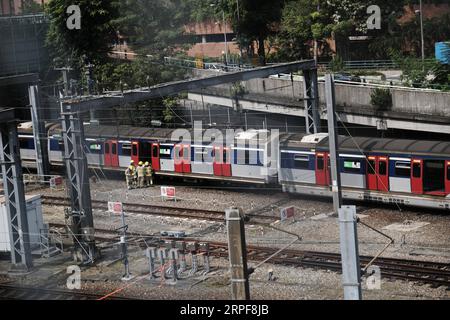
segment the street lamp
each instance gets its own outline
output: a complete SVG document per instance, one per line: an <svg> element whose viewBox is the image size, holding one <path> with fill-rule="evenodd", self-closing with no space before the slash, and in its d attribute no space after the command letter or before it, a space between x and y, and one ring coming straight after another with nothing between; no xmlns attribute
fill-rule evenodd
<svg viewBox="0 0 450 320"><path fill-rule="evenodd" d="M424 38L424 34L423 15L423 9L422 0L420 0L420 9L415 11L417 13L415 14L420 14L421 33L421 49L422 61L423 71L425 68L425 64L424 66L425 60L425 55Z"/></svg>
<svg viewBox="0 0 450 320"><path fill-rule="evenodd" d="M223 9L222 10L223 26L224 30L224 34L225 50L225 66L229 65L228 64L228 48L227 37L226 28L225 13ZM209 5L212 7L214 7L217 5L213 3Z"/></svg>

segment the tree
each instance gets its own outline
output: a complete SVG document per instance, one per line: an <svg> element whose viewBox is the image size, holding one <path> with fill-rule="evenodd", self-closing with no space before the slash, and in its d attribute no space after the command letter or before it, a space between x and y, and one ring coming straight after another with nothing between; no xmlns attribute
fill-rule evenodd
<svg viewBox="0 0 450 320"><path fill-rule="evenodd" d="M184 25L190 21L194 0L165 0L155 1L133 0L120 0L120 8L121 16L115 22L118 26L118 30L129 38L129 42L133 49L139 52L161 56L174 54L179 48L182 42L181 37L184 32Z"/></svg>
<svg viewBox="0 0 450 320"><path fill-rule="evenodd" d="M111 0L51 0L46 7L46 12L50 18L50 25L47 37L47 43L57 64L66 66L68 63L79 70L86 60L94 64L104 62L107 58L116 36L116 31L113 20L118 18L117 1ZM67 26L66 21L69 16L66 12L67 8L72 5L78 5L81 12L81 30L74 29L70 30Z"/></svg>

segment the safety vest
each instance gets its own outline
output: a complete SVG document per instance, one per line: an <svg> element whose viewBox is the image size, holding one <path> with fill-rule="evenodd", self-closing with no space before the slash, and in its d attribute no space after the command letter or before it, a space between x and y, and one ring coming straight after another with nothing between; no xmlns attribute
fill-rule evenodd
<svg viewBox="0 0 450 320"><path fill-rule="evenodd" d="M146 172L145 172L147 176L151 176L152 172L152 167L151 166L147 166L146 168Z"/></svg>

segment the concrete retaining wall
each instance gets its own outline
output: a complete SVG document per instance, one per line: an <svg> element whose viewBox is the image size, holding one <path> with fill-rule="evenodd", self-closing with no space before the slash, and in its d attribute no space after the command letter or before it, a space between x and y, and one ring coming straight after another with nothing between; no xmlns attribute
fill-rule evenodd
<svg viewBox="0 0 450 320"><path fill-rule="evenodd" d="M417 115L427 115L445 117L450 117L450 93L425 91L421 91L417 90L392 88L393 106L391 110L393 112L405 113ZM293 98L298 99L303 98L303 82L295 80L294 82L284 79L265 78L267 79L254 79L244 82L244 86L249 93L292 99ZM336 101L339 106L344 106L354 108L374 109L374 112L377 111L370 103L370 95L374 88L365 86L336 84ZM319 93L321 105L325 105L325 87L324 83L319 83ZM229 93L230 84L216 86L221 89L226 89ZM218 73L209 71L206 74L201 71L202 74L211 76Z"/></svg>

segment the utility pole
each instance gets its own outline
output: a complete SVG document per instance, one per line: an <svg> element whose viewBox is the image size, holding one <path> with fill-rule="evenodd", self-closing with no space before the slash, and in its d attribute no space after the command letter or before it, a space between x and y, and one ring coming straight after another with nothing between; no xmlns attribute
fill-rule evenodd
<svg viewBox="0 0 450 320"><path fill-rule="evenodd" d="M250 296L247 261L246 243L245 236L244 219L242 211L236 208L231 208L226 210L226 217L228 237L228 246L230 267L232 299L235 300L249 300Z"/></svg>
<svg viewBox="0 0 450 320"><path fill-rule="evenodd" d="M425 55L424 38L424 34L423 15L423 5L422 0L420 0L420 15L421 33L421 45L422 63L423 71L425 71Z"/></svg>
<svg viewBox="0 0 450 320"><path fill-rule="evenodd" d="M46 146L47 136L45 129L45 123L43 119L43 114L40 102L39 87L36 83L36 85L29 86L29 99L31 107L31 115L33 126L33 131L37 164L37 171L38 175L42 177L45 182L49 179L50 171L50 165L49 161L48 150L45 146Z"/></svg>
<svg viewBox="0 0 450 320"><path fill-rule="evenodd" d="M357 231L356 206L346 206L342 207L342 197L340 173L339 170L340 166L339 162L338 137L337 123L335 115L335 93L334 80L332 74L327 74L325 79L327 111L328 115L329 141L331 168L333 203L335 213L339 215L340 235L340 242L342 269L342 276L344 291L344 300L362 300L361 283L361 276L358 245Z"/></svg>
<svg viewBox="0 0 450 320"><path fill-rule="evenodd" d="M61 71L63 76L64 88L64 97L67 97L69 94L69 72L74 69L68 67L65 67L61 68L55 68L56 71Z"/></svg>

